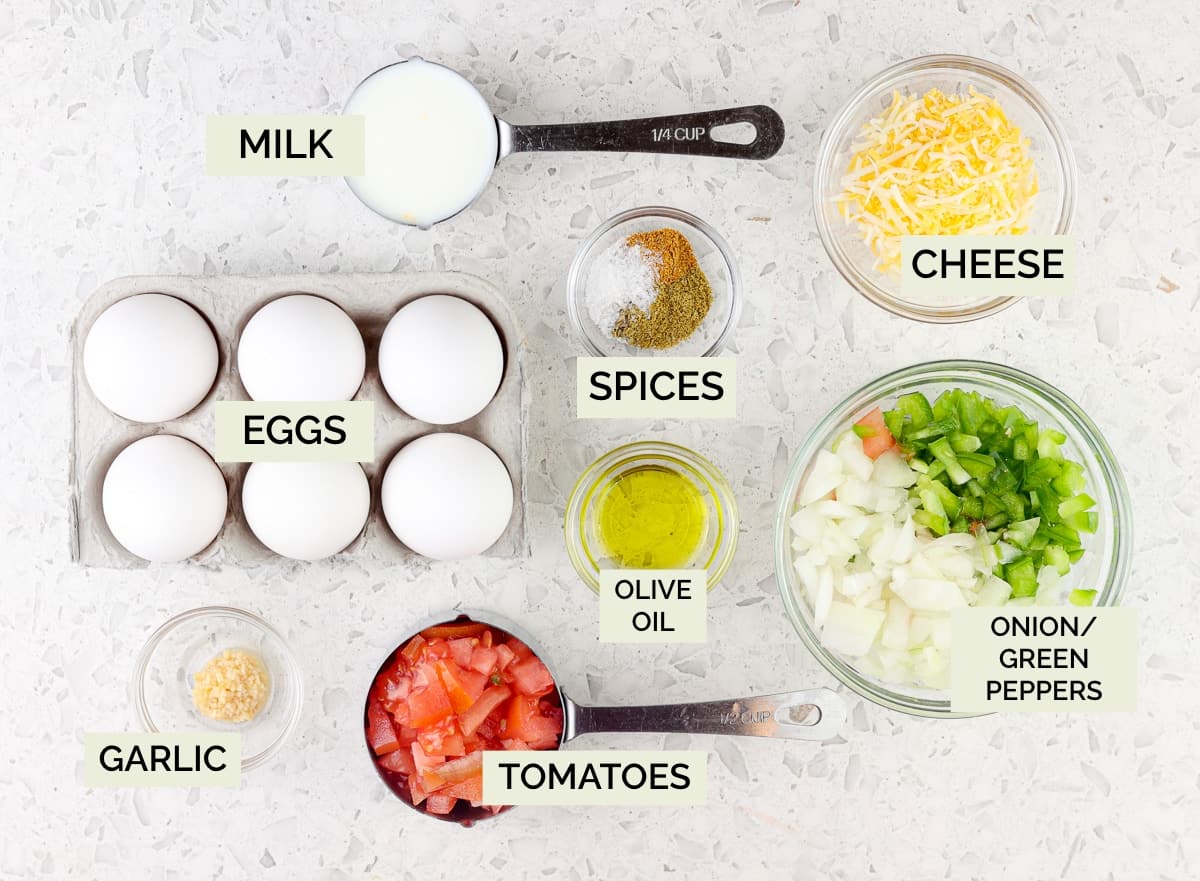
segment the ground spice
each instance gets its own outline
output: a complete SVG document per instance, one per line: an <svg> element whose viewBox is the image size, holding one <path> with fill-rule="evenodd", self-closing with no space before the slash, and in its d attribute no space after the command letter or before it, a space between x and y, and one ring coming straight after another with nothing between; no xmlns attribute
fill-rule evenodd
<svg viewBox="0 0 1200 881"><path fill-rule="evenodd" d="M694 333L710 310L713 300L712 288L702 269L694 261L692 266L668 284L657 283L658 294L646 312L631 306L624 309L613 328L613 335L639 348L666 349L674 347Z"/></svg>
<svg viewBox="0 0 1200 881"><path fill-rule="evenodd" d="M670 227L634 234L626 238L626 246L636 248L649 256L656 266L655 296L648 306L632 303L623 307L612 327L612 335L638 348L667 349L676 346L696 331L710 310L713 300L712 288L697 260L689 240L683 233Z"/></svg>
<svg viewBox="0 0 1200 881"><path fill-rule="evenodd" d="M658 269L658 283L670 285L699 264L687 236L672 228L662 228L654 231L633 234L626 239L626 246L641 246L660 258Z"/></svg>

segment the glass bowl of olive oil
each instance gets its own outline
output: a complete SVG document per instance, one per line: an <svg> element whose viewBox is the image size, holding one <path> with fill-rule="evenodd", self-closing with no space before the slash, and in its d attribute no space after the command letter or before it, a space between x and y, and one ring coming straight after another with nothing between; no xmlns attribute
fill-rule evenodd
<svg viewBox="0 0 1200 881"><path fill-rule="evenodd" d="M582 473L569 498L564 525L568 553L579 575L591 589L598 592L601 569L705 569L710 590L718 583L732 561L738 533L738 516L733 492L727 480L710 461L685 447L663 442L641 441L617 447L596 460Z"/></svg>

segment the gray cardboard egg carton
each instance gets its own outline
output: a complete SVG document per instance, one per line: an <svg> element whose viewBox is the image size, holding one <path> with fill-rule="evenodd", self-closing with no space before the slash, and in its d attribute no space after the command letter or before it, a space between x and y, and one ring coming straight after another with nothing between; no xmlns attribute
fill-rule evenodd
<svg viewBox="0 0 1200 881"><path fill-rule="evenodd" d="M420 564L425 559L405 548L389 529L381 511L379 491L383 473L394 454L409 440L436 431L452 431L474 437L495 451L508 469L514 485L514 511L505 533L484 555L491 557L528 557L525 523L525 430L528 407L522 364L523 339L513 314L496 287L476 276L453 272L393 274L362 273L261 276L131 276L110 281L95 292L83 308L73 327L74 429L71 466L71 536L73 560L89 566L132 568L150 565L122 548L109 531L102 514L101 487L108 467L119 452L135 440L157 433L178 434L213 452L215 401L248 399L235 370L236 341L251 316L265 303L292 292L321 295L341 306L358 325L367 348L367 371L355 399L375 402L375 462L363 463L373 495L367 525L357 540L333 558ZM174 421L151 424L133 423L112 413L92 394L83 371L82 346L95 317L111 304L132 294L156 292L177 296L197 308L212 325L218 341L220 360L215 386L197 408ZM403 304L431 293L453 294L474 303L489 316L500 333L505 353L505 373L495 398L482 412L466 422L451 426L436 426L413 419L398 409L385 392L378 373L377 345L387 322ZM189 562L211 565L256 565L281 559L259 542L246 523L241 509L241 486L248 464L219 463L230 493L226 522L215 541Z"/></svg>

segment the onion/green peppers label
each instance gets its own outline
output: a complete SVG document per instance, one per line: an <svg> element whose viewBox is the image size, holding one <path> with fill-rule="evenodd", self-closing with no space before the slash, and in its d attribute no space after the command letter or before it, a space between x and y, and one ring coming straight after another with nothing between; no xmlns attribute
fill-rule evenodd
<svg viewBox="0 0 1200 881"><path fill-rule="evenodd" d="M608 643L703 643L707 637L707 572L703 570L633 570L605 569L600 571L600 615L599 640Z"/></svg>
<svg viewBox="0 0 1200 881"><path fill-rule="evenodd" d="M582 806L688 806L705 804L707 796L707 754L701 751L680 751L579 750L539 751L506 750L483 752L483 804Z"/></svg>
<svg viewBox="0 0 1200 881"><path fill-rule="evenodd" d="M159 787L209 787L232 788L240 786L242 734L234 733L87 733L84 738L84 785L96 788Z"/></svg>
<svg viewBox="0 0 1200 881"><path fill-rule="evenodd" d="M1051 608L1037 609L1013 608L969 608L953 611L951 623L951 646L954 659L950 679L950 711L968 713L1048 711L1065 712L1127 711L1136 710L1137 648L1136 610L1129 608Z"/></svg>

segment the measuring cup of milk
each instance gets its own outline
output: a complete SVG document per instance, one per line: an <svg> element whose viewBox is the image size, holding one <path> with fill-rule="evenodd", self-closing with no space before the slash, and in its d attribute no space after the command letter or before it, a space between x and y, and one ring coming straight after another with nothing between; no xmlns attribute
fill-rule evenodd
<svg viewBox="0 0 1200 881"><path fill-rule="evenodd" d="M388 219L425 229L466 209L483 191L498 161L513 152L577 150L656 153L752 159L767 159L779 151L785 133L781 117L769 107L758 105L670 116L603 122L518 126L497 118L476 88L460 74L444 66L415 57L383 68L368 76L354 91L342 112L366 118L366 175L346 178L351 189L367 206ZM746 122L754 126L755 138L746 144L712 138L713 128Z"/></svg>

